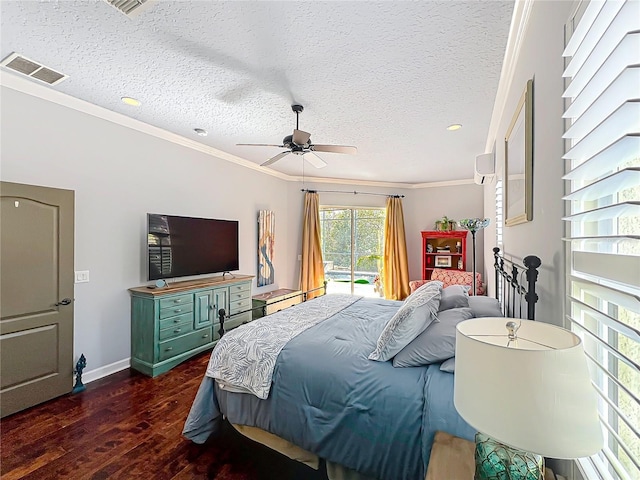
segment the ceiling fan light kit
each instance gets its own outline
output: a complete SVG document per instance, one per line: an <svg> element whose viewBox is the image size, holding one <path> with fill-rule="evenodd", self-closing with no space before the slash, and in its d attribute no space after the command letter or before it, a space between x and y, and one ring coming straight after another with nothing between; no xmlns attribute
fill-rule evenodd
<svg viewBox="0 0 640 480"><path fill-rule="evenodd" d="M281 145L269 144L236 144L239 146L267 146L287 149L287 150L277 154L261 164L261 166L268 166L283 158L291 153L298 155L302 155L304 159L308 161L316 168L321 168L327 165L325 161L313 152L320 152L350 154L353 155L357 153L357 148L353 146L335 145L327 145L313 144L310 139L311 135L310 133L299 130L299 115L304 109L303 105L295 104L290 107L296 115L296 127L293 131L293 134L285 136Z"/></svg>

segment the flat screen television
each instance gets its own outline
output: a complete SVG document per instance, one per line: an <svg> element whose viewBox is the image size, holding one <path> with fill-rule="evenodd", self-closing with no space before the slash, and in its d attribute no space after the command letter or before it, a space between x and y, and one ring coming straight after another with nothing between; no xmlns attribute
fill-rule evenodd
<svg viewBox="0 0 640 480"><path fill-rule="evenodd" d="M153 214L147 214L148 280L153 280L234 271L239 269L238 242L238 221Z"/></svg>

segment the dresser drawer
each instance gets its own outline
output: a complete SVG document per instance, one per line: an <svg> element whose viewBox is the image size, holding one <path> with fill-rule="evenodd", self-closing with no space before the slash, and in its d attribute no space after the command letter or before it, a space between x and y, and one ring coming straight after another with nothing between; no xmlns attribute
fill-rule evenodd
<svg viewBox="0 0 640 480"><path fill-rule="evenodd" d="M182 304L178 304L167 306L165 307L161 306L159 312L159 318L163 319L174 316L181 315L185 313L193 312L193 303L188 303Z"/></svg>
<svg viewBox="0 0 640 480"><path fill-rule="evenodd" d="M158 324L160 330L166 329L172 326L174 326L185 323L193 324L193 312L188 312L183 314L165 318L159 320Z"/></svg>
<svg viewBox="0 0 640 480"><path fill-rule="evenodd" d="M171 325L167 328L161 329L159 333L159 340L161 341L165 340L182 335L189 332L193 331L193 323L189 317L186 321L173 325Z"/></svg>
<svg viewBox="0 0 640 480"><path fill-rule="evenodd" d="M180 295L172 296L168 298L161 298L159 302L160 307L161 311L163 309L184 305L193 304L193 294L184 294Z"/></svg>
<svg viewBox="0 0 640 480"><path fill-rule="evenodd" d="M237 299L233 295L239 294L248 293L249 296L251 292L251 284L252 283L248 282L240 284L232 285L229 288L230 293L232 301L233 299Z"/></svg>
<svg viewBox="0 0 640 480"><path fill-rule="evenodd" d="M233 293L230 294L230 302L247 299L251 298L251 293L250 289L245 291Z"/></svg>
<svg viewBox="0 0 640 480"><path fill-rule="evenodd" d="M230 303L230 314L241 312L245 310L251 310L251 298L247 297L247 298L239 300L232 300Z"/></svg>
<svg viewBox="0 0 640 480"><path fill-rule="evenodd" d="M203 345L212 342L212 333L211 326L207 328L201 329L179 337L159 343L159 361L165 360Z"/></svg>

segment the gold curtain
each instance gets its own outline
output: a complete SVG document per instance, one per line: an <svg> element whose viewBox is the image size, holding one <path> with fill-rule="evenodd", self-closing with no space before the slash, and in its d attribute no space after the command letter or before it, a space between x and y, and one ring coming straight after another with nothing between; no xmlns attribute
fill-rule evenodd
<svg viewBox="0 0 640 480"><path fill-rule="evenodd" d="M300 290L304 292L323 286L324 281L324 272L322 256L320 227L319 206L319 196L317 192L306 192L304 202L302 241L302 253L300 277ZM309 294L307 298L312 298L322 293L321 289L320 291Z"/></svg>
<svg viewBox="0 0 640 480"><path fill-rule="evenodd" d="M386 207L384 239L383 282L385 298L395 300L403 300L410 294L409 285L409 279L407 254L403 211L401 199L397 197L388 197Z"/></svg>

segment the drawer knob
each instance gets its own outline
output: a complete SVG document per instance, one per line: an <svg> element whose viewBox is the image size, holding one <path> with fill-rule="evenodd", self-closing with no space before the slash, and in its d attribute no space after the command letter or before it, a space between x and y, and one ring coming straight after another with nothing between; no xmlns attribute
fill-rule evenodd
<svg viewBox="0 0 640 480"><path fill-rule="evenodd" d="M177 303L181 303L182 301L182 299L175 299L174 302Z"/></svg>
<svg viewBox="0 0 640 480"><path fill-rule="evenodd" d="M173 347L167 347L165 351L166 351L168 352L173 350Z"/></svg>
<svg viewBox="0 0 640 480"><path fill-rule="evenodd" d="M174 333L178 333L182 331L181 330L180 328L177 329L176 330L175 328Z"/></svg>
<svg viewBox="0 0 640 480"><path fill-rule="evenodd" d="M204 338L208 338L209 336L209 334L205 334L201 337Z"/></svg>
<svg viewBox="0 0 640 480"><path fill-rule="evenodd" d="M174 309L174 312L177 313L181 312L183 310L181 309Z"/></svg>
<svg viewBox="0 0 640 480"><path fill-rule="evenodd" d="M179 323L179 320L178 319L174 319L174 323Z"/></svg>

